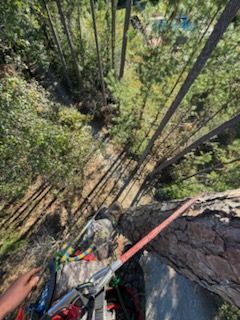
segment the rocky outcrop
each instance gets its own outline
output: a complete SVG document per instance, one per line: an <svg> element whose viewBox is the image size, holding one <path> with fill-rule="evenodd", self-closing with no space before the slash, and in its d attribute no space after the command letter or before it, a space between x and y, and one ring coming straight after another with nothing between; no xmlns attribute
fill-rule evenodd
<svg viewBox="0 0 240 320"><path fill-rule="evenodd" d="M202 195L197 201L182 217L178 219L164 231L149 245L148 249L156 252L166 263L174 268L178 272L209 290L218 294L226 300L240 307L240 189L223 193L209 194ZM122 234L134 242L138 240L167 217L182 204L185 200L156 203L136 208L131 208L124 211L119 223L119 229Z"/></svg>

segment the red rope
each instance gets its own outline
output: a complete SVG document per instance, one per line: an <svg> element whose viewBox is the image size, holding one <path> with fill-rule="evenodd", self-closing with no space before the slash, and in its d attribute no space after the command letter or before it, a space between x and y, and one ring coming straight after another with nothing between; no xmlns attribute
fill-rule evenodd
<svg viewBox="0 0 240 320"><path fill-rule="evenodd" d="M123 265L126 261L127 261L134 255L138 252L152 240L164 229L175 220L185 212L190 206L196 202L197 198L192 198L186 202L179 208L169 217L156 227L143 238L138 242L131 248L120 257L120 260Z"/></svg>

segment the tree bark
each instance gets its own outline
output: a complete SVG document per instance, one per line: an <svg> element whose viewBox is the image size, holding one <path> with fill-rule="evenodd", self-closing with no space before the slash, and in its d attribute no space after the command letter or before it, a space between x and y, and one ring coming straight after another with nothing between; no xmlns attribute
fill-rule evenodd
<svg viewBox="0 0 240 320"><path fill-rule="evenodd" d="M181 217L174 222L157 237L146 249L156 252L163 261L174 268L178 272L191 280L196 282L207 289L219 295L224 299L240 307L240 189L219 193L210 193L200 196L198 201ZM131 241L136 242L170 215L182 204L184 200L179 200L160 203L155 203L135 208L131 208L123 211L119 223L119 231Z"/></svg>

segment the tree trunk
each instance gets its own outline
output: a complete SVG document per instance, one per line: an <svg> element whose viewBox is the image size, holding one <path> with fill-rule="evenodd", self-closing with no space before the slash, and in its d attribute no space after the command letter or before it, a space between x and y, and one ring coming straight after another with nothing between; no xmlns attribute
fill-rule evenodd
<svg viewBox="0 0 240 320"><path fill-rule="evenodd" d="M117 4L117 0L111 0L111 8L112 16L111 37L111 57L112 69L114 72L114 76L115 74L115 47L116 29L116 18Z"/></svg>
<svg viewBox="0 0 240 320"><path fill-rule="evenodd" d="M229 120L220 125L216 128L210 131L179 152L178 154L172 157L161 163L158 163L155 168L149 176L148 179L152 179L154 176L158 174L164 169L170 165L174 164L180 159L190 152L198 147L202 144L208 141L215 136L223 132L225 129L234 127L234 125L239 124L240 120L240 113Z"/></svg>
<svg viewBox="0 0 240 320"><path fill-rule="evenodd" d="M78 63L76 53L73 44L70 32L64 15L62 7L61 0L56 0L56 2L60 18L63 28L64 32L66 36L69 47L74 65L75 65L76 69L77 76L79 85L81 85L81 80L80 67Z"/></svg>
<svg viewBox="0 0 240 320"><path fill-rule="evenodd" d="M126 5L126 9L124 25L123 37L122 41L121 58L120 65L119 78L120 80L123 76L124 74L126 55L127 46L128 32L130 22L131 12L132 0L127 0Z"/></svg>
<svg viewBox="0 0 240 320"><path fill-rule="evenodd" d="M171 118L178 108L192 85L197 78L204 67L207 61L231 22L236 15L240 7L240 2L237 0L229 0L222 14L214 28L205 45L192 68L189 73L185 81L179 91L176 97L173 101L160 123L157 129L151 138L140 159L138 163L139 168L143 163L147 156L151 151L156 141L159 137L168 123Z"/></svg>
<svg viewBox="0 0 240 320"><path fill-rule="evenodd" d="M240 307L240 189L219 193L210 193L199 196L199 200L181 217L174 222L153 241L150 244L147 249L156 252L164 262L173 267L176 271L199 284L209 290L219 295L224 299ZM119 231L130 240L135 242L144 236L153 228L165 219L182 204L184 200L179 200L160 203L155 203L135 208L131 208L123 211L119 223Z"/></svg>
<svg viewBox="0 0 240 320"><path fill-rule="evenodd" d="M102 63L100 52L97 29L96 20L95 7L94 0L90 0L91 11L93 24L94 33L96 50L97 54L98 66L102 92L104 105L106 106L107 104L106 93L104 79Z"/></svg>
<svg viewBox="0 0 240 320"><path fill-rule="evenodd" d="M237 124L239 124L240 120L240 114L239 114L227 121L226 121L222 124L216 128L201 137L188 146L172 157L168 158L165 160L157 164L152 172L146 176L131 204L133 205L137 203L141 197L143 193L146 188L151 188L155 183L155 181L163 170L174 164L179 160L202 144L208 141L213 137L219 134L225 130L225 129L230 128Z"/></svg>
<svg viewBox="0 0 240 320"><path fill-rule="evenodd" d="M82 34L81 19L80 6L79 3L77 8L78 12L78 17L77 22L78 20L79 37L79 41L80 51L82 66L86 65L85 64L85 55L83 41Z"/></svg>
<svg viewBox="0 0 240 320"><path fill-rule="evenodd" d="M51 13L45 0L43 0L43 3L45 7L47 14L50 27L53 39L58 52L59 56L61 60L64 72L64 75L68 85L69 89L72 89L72 84L68 74L67 66L63 52L58 35L53 22L52 18Z"/></svg>

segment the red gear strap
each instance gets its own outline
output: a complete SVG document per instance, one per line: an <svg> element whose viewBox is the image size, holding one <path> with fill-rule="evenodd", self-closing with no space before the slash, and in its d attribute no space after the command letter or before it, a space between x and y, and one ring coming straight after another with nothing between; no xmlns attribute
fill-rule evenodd
<svg viewBox="0 0 240 320"><path fill-rule="evenodd" d="M24 318L24 308L20 307L17 314L16 320L23 320Z"/></svg>
<svg viewBox="0 0 240 320"><path fill-rule="evenodd" d="M80 318L81 317L82 309L82 308L72 304L72 305L69 306L69 308L65 309L60 313L55 315L50 319L54 320L76 320Z"/></svg>

